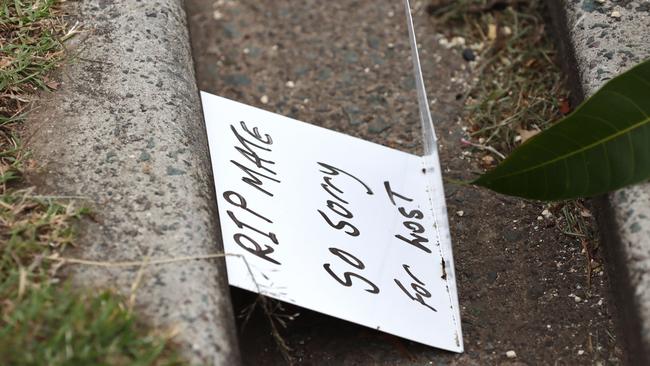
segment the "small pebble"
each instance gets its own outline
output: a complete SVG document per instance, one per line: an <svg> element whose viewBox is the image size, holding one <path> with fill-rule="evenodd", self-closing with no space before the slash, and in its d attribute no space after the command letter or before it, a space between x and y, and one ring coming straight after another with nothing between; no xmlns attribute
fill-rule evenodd
<svg viewBox="0 0 650 366"><path fill-rule="evenodd" d="M269 99L267 95L263 95L260 99L260 102L263 104L267 104L269 101Z"/></svg>
<svg viewBox="0 0 650 366"><path fill-rule="evenodd" d="M585 353L584 350L578 350L578 355L580 356L584 354Z"/></svg>
<svg viewBox="0 0 650 366"><path fill-rule="evenodd" d="M454 36L456 37L452 37L451 42L452 45L459 45L464 46L466 42L465 38L460 36Z"/></svg>
<svg viewBox="0 0 650 366"><path fill-rule="evenodd" d="M474 61L476 58L476 56L474 52L471 48L465 48L462 52L462 56L465 61Z"/></svg>
<svg viewBox="0 0 650 366"><path fill-rule="evenodd" d="M497 28L496 24L489 24L488 27L488 39L492 41L496 39L497 35Z"/></svg>
<svg viewBox="0 0 650 366"><path fill-rule="evenodd" d="M295 87L295 83L292 81L288 81L287 80L286 85L289 88L293 88Z"/></svg>
<svg viewBox="0 0 650 366"><path fill-rule="evenodd" d="M514 350L510 350L506 352L506 357L509 358L516 358L517 356L515 351Z"/></svg>
<svg viewBox="0 0 650 366"><path fill-rule="evenodd" d="M576 303L580 303L582 300L583 299L578 296L576 296L575 295L574 300Z"/></svg>
<svg viewBox="0 0 650 366"><path fill-rule="evenodd" d="M618 11L614 11L611 13L611 17L616 19L620 19L621 17L621 13Z"/></svg>
<svg viewBox="0 0 650 366"><path fill-rule="evenodd" d="M543 214L541 215L548 219L549 218L553 216L551 212L547 209L544 209L541 214Z"/></svg>
<svg viewBox="0 0 650 366"><path fill-rule="evenodd" d="M482 158L483 163L487 165L491 165L493 164L495 160L492 156L488 155L487 155Z"/></svg>
<svg viewBox="0 0 650 366"><path fill-rule="evenodd" d="M607 1L605 0L596 0L596 2L600 4L603 4Z"/></svg>
<svg viewBox="0 0 650 366"><path fill-rule="evenodd" d="M439 40L439 44L447 49L458 46L464 46L466 42L465 38L459 36L455 36L448 40L446 38L442 38ZM389 43L389 47L390 49L390 45Z"/></svg>
<svg viewBox="0 0 650 366"><path fill-rule="evenodd" d="M461 210L456 212L457 216L461 217L464 216L464 211Z"/></svg>

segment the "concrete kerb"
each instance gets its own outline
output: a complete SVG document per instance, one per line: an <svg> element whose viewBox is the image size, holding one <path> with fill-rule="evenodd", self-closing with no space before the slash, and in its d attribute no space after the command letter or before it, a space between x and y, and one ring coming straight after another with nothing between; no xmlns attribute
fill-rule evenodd
<svg viewBox="0 0 650 366"><path fill-rule="evenodd" d="M66 4L84 30L67 47L78 57L62 69L59 91L43 96L38 109L31 114L27 124L31 137L29 147L37 161L44 163L44 169L30 177L51 195L82 196L95 212L96 220L84 223L78 247L66 255L102 262L151 261L185 258L171 263L126 267L68 265L73 279L84 286L94 288L113 288L135 299L136 309L158 327L178 330L175 340L191 363L235 366L240 362L224 259L189 259L222 253L207 142L193 66L190 44L182 0L159 0L155 2L128 0L113 3L101 0L86 0Z"/></svg>
<svg viewBox="0 0 650 366"><path fill-rule="evenodd" d="M585 1L553 0L550 4L555 25L560 37L569 76L579 100L592 94L608 80L650 56L650 0L634 0L621 2L584 0ZM609 270L621 317L621 329L628 351L628 363L633 364L650 364L650 182L617 191L595 200L602 237L606 248Z"/></svg>

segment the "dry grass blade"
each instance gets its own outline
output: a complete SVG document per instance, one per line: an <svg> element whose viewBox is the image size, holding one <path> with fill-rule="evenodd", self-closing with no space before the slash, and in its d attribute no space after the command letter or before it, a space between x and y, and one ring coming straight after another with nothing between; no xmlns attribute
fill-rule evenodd
<svg viewBox="0 0 650 366"><path fill-rule="evenodd" d="M468 122L470 135L476 144L490 146L506 155L521 142L522 137L518 131L535 131L543 129L560 116L560 106L567 97L563 79L555 61L556 50L549 38L544 36L547 31L543 20L537 14L543 13L544 2L539 0L527 1L506 1L462 0L448 3L440 16L450 30L460 27L471 30L464 34L468 44L482 44L476 66L478 81L466 94L467 109L464 118Z"/></svg>

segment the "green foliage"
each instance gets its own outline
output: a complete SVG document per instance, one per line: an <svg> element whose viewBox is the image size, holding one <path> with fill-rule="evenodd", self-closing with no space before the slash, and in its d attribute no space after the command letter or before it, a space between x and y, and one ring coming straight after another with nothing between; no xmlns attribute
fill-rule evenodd
<svg viewBox="0 0 650 366"><path fill-rule="evenodd" d="M56 17L54 0L40 1L26 1L14 0L12 1L3 1L0 7L0 90L18 92L34 87L46 89L45 75L62 61L64 54L62 44L63 31L65 24Z"/></svg>
<svg viewBox="0 0 650 366"><path fill-rule="evenodd" d="M30 191L15 191L0 196L0 354L1 365L170 365L181 364L181 360L170 345L169 339L172 334L157 334L138 322L121 297L107 290L92 293L86 290L74 289L69 282L57 286L56 266L47 257L61 252L74 241L74 221L81 218L86 210L60 204L49 199L30 196Z"/></svg>
<svg viewBox="0 0 650 366"><path fill-rule="evenodd" d="M494 169L481 176L471 183L505 194L541 200L561 200L593 196L646 180L650 177L650 59L610 81L571 114L551 127L524 143Z"/></svg>
<svg viewBox="0 0 650 366"><path fill-rule="evenodd" d="M54 251L62 250L73 241L74 234L71 222L85 212L81 209L75 209L70 205L65 205L49 200L36 199L30 196L28 191L14 191L10 194L0 195L0 244L0 282L7 281L10 274L18 266L27 266L37 254L46 255ZM0 296L0 299L6 300L6 296Z"/></svg>
<svg viewBox="0 0 650 366"><path fill-rule="evenodd" d="M14 293L11 309L0 323L0 358L5 365L148 365L154 364L165 365L182 364L177 357L161 357L166 351L166 343L163 337L144 333L136 323L132 313L122 305L118 297L107 291L96 294L77 293L68 286L62 287L43 284L29 288L21 297ZM16 290L20 275L15 271L8 280L1 284L0 293L7 296L6 291Z"/></svg>

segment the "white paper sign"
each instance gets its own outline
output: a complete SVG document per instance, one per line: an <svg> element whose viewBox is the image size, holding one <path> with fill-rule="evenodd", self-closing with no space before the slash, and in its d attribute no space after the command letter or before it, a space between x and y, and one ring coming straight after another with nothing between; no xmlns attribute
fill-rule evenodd
<svg viewBox="0 0 650 366"><path fill-rule="evenodd" d="M229 281L231 285L435 347L462 353L463 346L447 219L437 154L434 147L426 157L415 156L275 114L210 94L201 93L213 167L225 253L240 255L226 257Z"/></svg>

